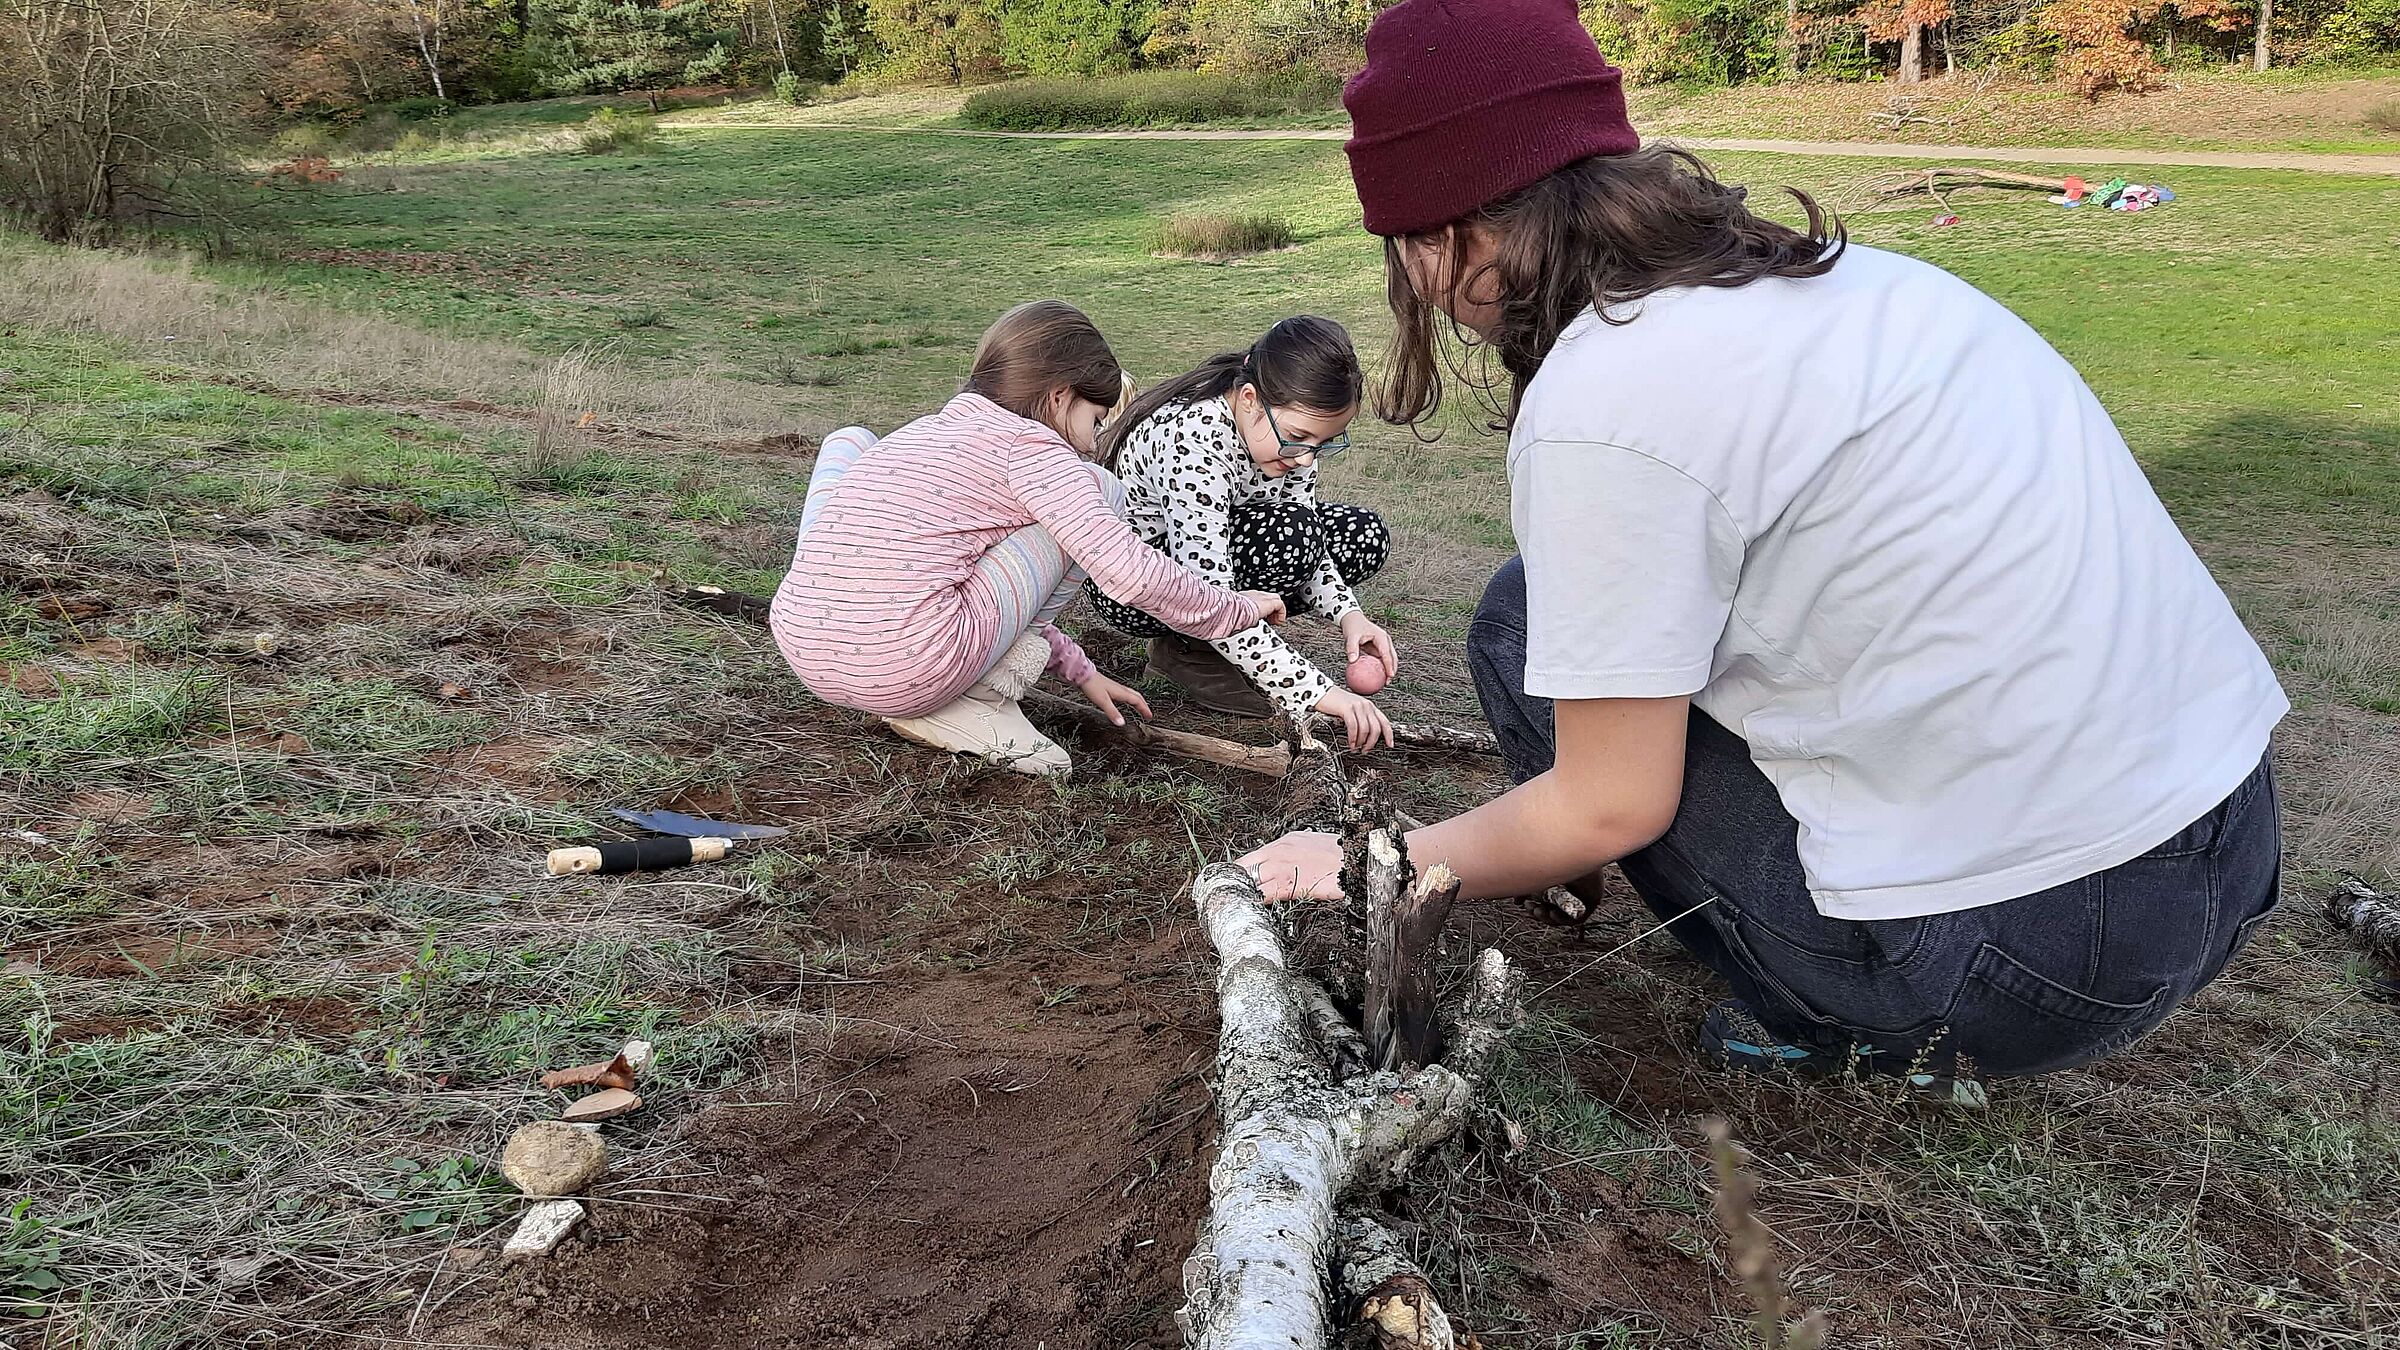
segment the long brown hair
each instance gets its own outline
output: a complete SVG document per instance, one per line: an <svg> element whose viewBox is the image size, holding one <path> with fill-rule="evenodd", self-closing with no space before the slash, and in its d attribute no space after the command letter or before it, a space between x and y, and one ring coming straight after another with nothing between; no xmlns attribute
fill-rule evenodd
<svg viewBox="0 0 2400 1350"><path fill-rule="evenodd" d="M1447 294L1498 293L1499 318L1487 341L1466 334L1408 277L1398 237L1386 239L1387 295L1396 323L1391 348L1375 393L1378 414L1393 423L1422 424L1433 418L1443 399L1443 365L1484 400L1498 430L1512 423L1526 387L1563 330L1589 306L1608 324L1625 324L1639 316L1617 309L1662 289L1685 286L1740 287L1768 277L1813 277L1831 270L1847 242L1846 228L1805 193L1787 188L1807 217L1805 232L1762 217L1747 207L1745 187L1723 185L1701 160L1680 148L1661 145L1626 154L1583 159L1422 238L1442 240L1451 274L1440 281ZM1509 381L1505 408L1492 397L1500 382L1486 369L1470 373L1458 359L1444 362L1443 323L1461 349L1498 360ZM1485 232L1497 245L1492 260L1468 275L1455 274L1470 229Z"/></svg>
<svg viewBox="0 0 2400 1350"><path fill-rule="evenodd" d="M1104 408L1117 403L1123 392L1124 374L1105 338L1085 313L1061 300L1049 299L1020 304L1006 312L988 328L977 346L964 392L979 394L1016 415L1048 425L1045 404L1062 387Z"/></svg>
<svg viewBox="0 0 2400 1350"><path fill-rule="evenodd" d="M1348 330L1331 318L1301 314L1279 321L1247 349L1214 355L1193 370L1150 389L1111 422L1104 436L1104 462L1112 462L1133 429L1166 407L1223 395L1245 383L1254 384L1267 405L1328 414L1345 412L1359 404L1364 382L1359 360Z"/></svg>

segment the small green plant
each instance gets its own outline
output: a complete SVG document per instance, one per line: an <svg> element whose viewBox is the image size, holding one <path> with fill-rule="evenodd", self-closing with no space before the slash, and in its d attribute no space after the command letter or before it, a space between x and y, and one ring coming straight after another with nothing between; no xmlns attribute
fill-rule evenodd
<svg viewBox="0 0 2400 1350"><path fill-rule="evenodd" d="M1297 232L1289 222L1264 214L1183 213L1170 218L1155 228L1152 251L1165 255L1216 261L1288 247L1297 242Z"/></svg>
<svg viewBox="0 0 2400 1350"><path fill-rule="evenodd" d="M642 149L650 143L656 129L650 119L611 108L603 108L573 133L575 148L582 153L595 155Z"/></svg>
<svg viewBox="0 0 2400 1350"><path fill-rule="evenodd" d="M481 731L481 719L439 706L385 678L362 680L312 680L293 690L297 707L287 720L290 727L305 738L315 753L331 756L377 756L404 755L463 745Z"/></svg>
<svg viewBox="0 0 2400 1350"><path fill-rule="evenodd" d="M412 1158L395 1158L381 1178L365 1187L368 1196L402 1207L398 1222L404 1232L415 1233L453 1225L481 1223L513 1192L487 1167L471 1158L453 1156L431 1164Z"/></svg>
<svg viewBox="0 0 2400 1350"><path fill-rule="evenodd" d="M641 305L630 309L616 316L614 321L619 328L631 330L668 326L663 309L653 305Z"/></svg>
<svg viewBox="0 0 2400 1350"><path fill-rule="evenodd" d="M399 155L423 155L439 149L445 141L440 131L412 127L401 133L393 143L392 150Z"/></svg>
<svg viewBox="0 0 2400 1350"><path fill-rule="evenodd" d="M5 1228L0 1230L0 1312L37 1317L47 1311L49 1301L65 1284L54 1268L60 1258L60 1243L43 1220L33 1213L34 1200L30 1197L19 1200L6 1211Z"/></svg>
<svg viewBox="0 0 2400 1350"><path fill-rule="evenodd" d="M220 683L213 677L191 670L163 674L134 670L102 673L87 683L68 684L48 699L33 699L0 685L0 767L40 774L62 770L91 758L134 757L175 741L218 706Z"/></svg>

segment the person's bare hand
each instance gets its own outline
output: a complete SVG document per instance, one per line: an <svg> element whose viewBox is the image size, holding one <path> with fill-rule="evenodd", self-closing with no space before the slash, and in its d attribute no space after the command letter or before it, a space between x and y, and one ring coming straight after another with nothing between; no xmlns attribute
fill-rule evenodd
<svg viewBox="0 0 2400 1350"><path fill-rule="evenodd" d="M1244 591L1239 593L1252 607L1258 622L1270 625L1282 625L1288 618L1286 603L1279 594L1265 591Z"/></svg>
<svg viewBox="0 0 2400 1350"><path fill-rule="evenodd" d="M1139 691L1095 671L1091 677L1079 683L1078 687L1086 699L1103 712L1114 725L1124 726L1124 718L1119 711L1120 704L1133 708L1146 720L1153 715L1144 697Z"/></svg>
<svg viewBox="0 0 2400 1350"><path fill-rule="evenodd" d="M1347 729L1349 748L1356 754L1374 749L1379 742L1388 748L1394 744L1394 731L1389 719L1372 700L1337 686L1315 704L1315 711L1340 719Z"/></svg>
<svg viewBox="0 0 2400 1350"><path fill-rule="evenodd" d="M1333 901L1341 899L1342 844L1334 834L1314 831L1293 831L1240 859L1240 865L1254 871L1264 898L1271 904L1300 899Z"/></svg>
<svg viewBox="0 0 2400 1350"><path fill-rule="evenodd" d="M1399 663L1396 647L1389 632L1368 618L1363 611L1353 610L1341 619L1339 627L1344 638L1349 660L1355 662L1363 655L1371 655L1381 662L1387 680L1397 677Z"/></svg>

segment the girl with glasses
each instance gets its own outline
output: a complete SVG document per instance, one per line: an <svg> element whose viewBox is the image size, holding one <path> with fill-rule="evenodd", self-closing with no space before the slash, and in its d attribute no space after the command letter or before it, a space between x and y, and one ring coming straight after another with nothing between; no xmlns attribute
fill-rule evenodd
<svg viewBox="0 0 2400 1350"><path fill-rule="evenodd" d="M1150 671L1175 683L1199 706L1246 718L1321 712L1342 720L1354 750L1391 742L1390 721L1367 696L1398 671L1392 637L1362 612L1352 588L1380 571L1389 553L1390 533L1380 517L1364 508L1316 501L1315 467L1348 448L1347 427L1357 411L1363 379L1348 331L1328 318L1300 316L1280 321L1247 350L1222 354L1146 393L1110 426L1105 445L1127 490L1129 522L1136 534L1194 573L1227 588L1280 593L1293 613L1310 612L1341 626L1356 691L1330 679L1264 623L1215 641L1186 637L1153 616L1090 587L1088 595L1103 622L1132 636L1150 638Z"/></svg>

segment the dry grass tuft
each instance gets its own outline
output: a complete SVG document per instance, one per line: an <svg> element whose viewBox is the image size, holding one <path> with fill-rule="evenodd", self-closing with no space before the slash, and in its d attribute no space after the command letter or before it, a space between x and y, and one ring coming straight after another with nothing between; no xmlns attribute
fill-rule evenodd
<svg viewBox="0 0 2400 1350"><path fill-rule="evenodd" d="M523 468L538 477L557 472L589 445L583 431L600 420L607 381L602 367L582 348L555 359L543 383Z"/></svg>
<svg viewBox="0 0 2400 1350"><path fill-rule="evenodd" d="M95 336L150 358L163 357L236 383L484 401L516 407L536 406L556 378L558 361L509 344L456 336L202 277L190 258L151 258L0 241L0 326ZM661 376L640 373L587 353L580 356L589 382L610 392L611 410L696 434L765 435L795 430L819 432L853 419L855 411L809 389L775 389L714 371Z"/></svg>
<svg viewBox="0 0 2400 1350"><path fill-rule="evenodd" d="M2400 135L2400 99L2393 99L2381 103L2370 109L2363 118L2364 124L2371 130L2385 134Z"/></svg>
<svg viewBox="0 0 2400 1350"><path fill-rule="evenodd" d="M1181 213L1158 225L1154 237L1154 251L1164 255L1216 261L1289 247L1298 241L1297 230L1288 222L1274 216L1248 213Z"/></svg>

